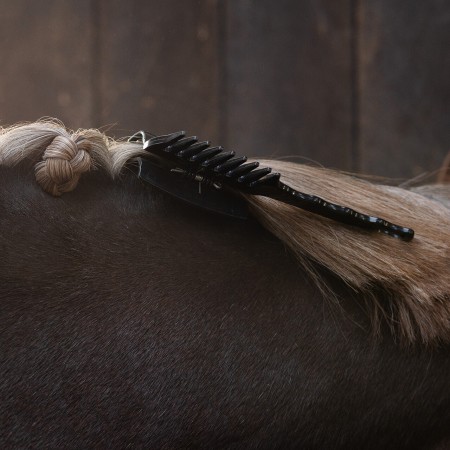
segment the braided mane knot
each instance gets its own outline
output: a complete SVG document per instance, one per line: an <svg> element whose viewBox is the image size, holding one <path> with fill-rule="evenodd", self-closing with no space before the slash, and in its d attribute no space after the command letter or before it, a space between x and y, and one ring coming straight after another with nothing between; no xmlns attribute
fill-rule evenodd
<svg viewBox="0 0 450 450"><path fill-rule="evenodd" d="M59 196L66 192L72 191L76 186L81 174L89 170L92 164L90 153L91 147L90 141L81 136L75 135L71 138L64 136L56 136L48 146L44 152L41 162L37 163L35 167L35 172L36 180L44 190L54 196Z"/></svg>

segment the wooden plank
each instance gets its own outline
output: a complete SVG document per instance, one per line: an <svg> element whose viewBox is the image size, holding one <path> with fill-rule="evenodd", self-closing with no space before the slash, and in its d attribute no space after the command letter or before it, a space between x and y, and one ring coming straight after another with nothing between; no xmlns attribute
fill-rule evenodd
<svg viewBox="0 0 450 450"><path fill-rule="evenodd" d="M363 170L370 173L387 175L393 177L413 177L425 171L437 169L450 148L450 4L447 0L411 1L406 0L396 1L387 0L373 1L361 0L360 23L360 44L359 49L360 61L361 161Z"/></svg>
<svg viewBox="0 0 450 450"><path fill-rule="evenodd" d="M91 126L92 119L91 112L92 101L91 90L92 79L91 66L91 5L89 0L75 0L62 2L55 0L42 0L36 1L16 0L12 2L3 2L0 15L0 52L2 63L0 74L0 122L2 126L20 121L35 120L43 116L52 116L62 120L71 127Z"/></svg>
<svg viewBox="0 0 450 450"><path fill-rule="evenodd" d="M351 8L349 0L331 0L320 2L313 0L260 0L256 1L244 0L227 2L227 37L226 49L228 90L225 95L228 122L226 127L230 148L235 148L244 153L257 156L301 155L325 165L347 169L352 169L352 131L351 60L350 44L351 34Z"/></svg>
<svg viewBox="0 0 450 450"><path fill-rule="evenodd" d="M216 140L218 132L218 76L217 33L217 0L153 0L149 1L135 0L125 2L118 0L102 0L101 5L101 52L101 119L103 125L116 125L112 133L119 136L130 134L139 129L145 129L158 134L183 129L202 138Z"/></svg>

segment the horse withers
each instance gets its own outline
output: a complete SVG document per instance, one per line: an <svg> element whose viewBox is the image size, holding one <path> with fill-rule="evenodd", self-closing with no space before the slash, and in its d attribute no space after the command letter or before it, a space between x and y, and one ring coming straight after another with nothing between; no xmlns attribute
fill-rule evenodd
<svg viewBox="0 0 450 450"><path fill-rule="evenodd" d="M0 136L0 296L1 300L0 381L0 448L174 448L438 449L450 444L450 263L450 211L438 199L398 188L376 185L333 171L278 161L267 162L295 189L400 224L413 228L416 236L409 242L324 217L272 198L240 194L251 214L246 220L211 213L185 203L138 178L136 159L148 157L140 142L114 142L95 130L68 131L57 122L39 122L4 129ZM447 185L439 185L440 196L450 191Z"/></svg>

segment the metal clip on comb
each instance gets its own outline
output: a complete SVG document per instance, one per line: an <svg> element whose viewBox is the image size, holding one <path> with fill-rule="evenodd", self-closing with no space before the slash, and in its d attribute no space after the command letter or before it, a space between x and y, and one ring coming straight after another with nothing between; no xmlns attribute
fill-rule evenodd
<svg viewBox="0 0 450 450"><path fill-rule="evenodd" d="M239 191L247 194L265 196L342 223L380 232L408 241L415 237L412 229L393 224L381 218L364 214L347 207L331 203L319 197L297 191L281 181L279 173L274 173L270 167L259 168L259 162L248 162L246 157L235 157L235 151L226 151L220 146L211 147L208 141L201 142L195 137L186 137L184 130L170 134L154 137L143 131L139 131L130 138L129 142L141 142L144 150L149 151L149 159L141 159L140 177L153 184L151 178L141 176L148 164L153 164L150 155L158 161L158 168L163 168L165 174L170 172L180 174L199 183L199 190L202 184L209 186L214 190Z"/></svg>

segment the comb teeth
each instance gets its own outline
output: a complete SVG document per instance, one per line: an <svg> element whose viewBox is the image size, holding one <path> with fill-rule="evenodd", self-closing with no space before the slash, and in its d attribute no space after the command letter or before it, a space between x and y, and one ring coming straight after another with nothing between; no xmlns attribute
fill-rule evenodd
<svg viewBox="0 0 450 450"><path fill-rule="evenodd" d="M215 167L214 172L221 174L226 173L241 165L247 161L247 157L243 156L244 157L239 157L231 159L228 161Z"/></svg>
<svg viewBox="0 0 450 450"><path fill-rule="evenodd" d="M218 154L210 159L208 159L202 162L202 167L207 168L215 168L220 165L231 159L231 158L235 156L235 152L234 151L230 151L226 152L223 151L219 154Z"/></svg>
<svg viewBox="0 0 450 450"><path fill-rule="evenodd" d="M241 165L234 169L227 172L226 175L227 177L234 178L240 177L243 175L247 174L259 166L259 162L253 162Z"/></svg>
<svg viewBox="0 0 450 450"><path fill-rule="evenodd" d="M182 150L177 153L177 156L181 158L188 158L199 153L203 150L208 148L210 143L208 141L204 141L202 142L196 143Z"/></svg>
<svg viewBox="0 0 450 450"><path fill-rule="evenodd" d="M253 181L249 183L248 187L252 188L255 187L255 188L263 186L277 186L279 182L281 174L279 173L274 172L267 175L257 180Z"/></svg>
<svg viewBox="0 0 450 450"><path fill-rule="evenodd" d="M259 169L255 170L253 170L245 175L243 175L238 178L238 182L246 184L248 184L258 180L271 173L272 168L267 167Z"/></svg>
<svg viewBox="0 0 450 450"><path fill-rule="evenodd" d="M175 153L179 152L184 149L185 149L198 141L197 137L187 137L189 138L184 138L180 140L172 145L167 146L167 148L165 148L165 152L170 153Z"/></svg>
<svg viewBox="0 0 450 450"><path fill-rule="evenodd" d="M213 147L203 150L199 153L193 156L191 156L190 161L192 162L201 163L204 161L211 159L215 156L223 152L223 148L219 146L215 146L217 147Z"/></svg>
<svg viewBox="0 0 450 450"><path fill-rule="evenodd" d="M139 141L143 142L144 148L149 151L161 150L186 163L194 170L198 170L202 168L205 170L212 170L217 176L224 176L231 182L236 182L247 187L255 187L276 185L280 177L280 174L271 174L271 168L255 169L259 166L259 162L246 163L247 157L242 157L234 158L236 152L232 151L225 152L222 146L209 147L210 141L198 142L197 137L193 136L189 137L185 137L185 132L183 131L161 136L154 137L146 140L147 133L141 131L132 136L129 140L133 142Z"/></svg>

